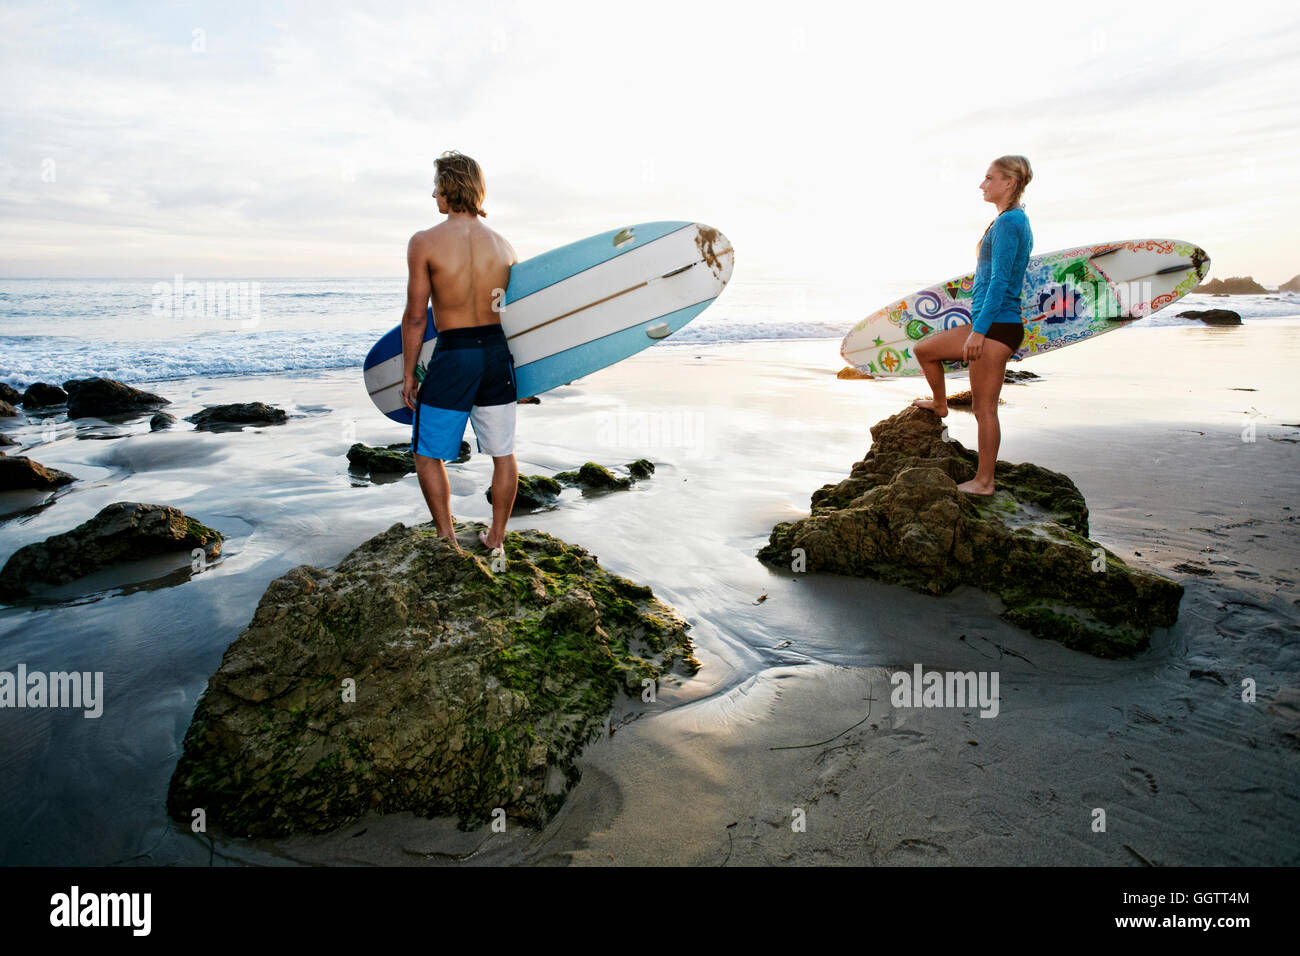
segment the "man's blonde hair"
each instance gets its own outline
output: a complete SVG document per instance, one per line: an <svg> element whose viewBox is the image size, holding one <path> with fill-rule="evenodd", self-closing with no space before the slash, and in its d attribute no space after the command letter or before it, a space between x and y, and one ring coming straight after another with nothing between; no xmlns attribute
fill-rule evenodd
<svg viewBox="0 0 1300 956"><path fill-rule="evenodd" d="M448 150L435 160L436 189L445 199L452 212L464 212L486 217L486 213L481 207L485 197L485 183L481 168L475 160L455 150Z"/></svg>

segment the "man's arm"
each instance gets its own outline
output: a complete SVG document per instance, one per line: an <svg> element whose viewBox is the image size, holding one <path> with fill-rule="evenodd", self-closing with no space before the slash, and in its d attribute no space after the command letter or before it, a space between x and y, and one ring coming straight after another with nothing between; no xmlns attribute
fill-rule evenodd
<svg viewBox="0 0 1300 956"><path fill-rule="evenodd" d="M419 384L415 382L415 371L424 342L428 319L428 309L431 292L430 276L420 240L421 234L417 233L409 240L407 253L408 267L408 280L407 301L402 321L403 362L404 376L403 399L408 407L414 408L415 391Z"/></svg>
<svg viewBox="0 0 1300 956"><path fill-rule="evenodd" d="M513 247L505 238L497 235L504 247L508 261L507 284L508 288L510 272L519 261ZM492 310L498 314L498 321L504 305L505 288L493 289Z"/></svg>

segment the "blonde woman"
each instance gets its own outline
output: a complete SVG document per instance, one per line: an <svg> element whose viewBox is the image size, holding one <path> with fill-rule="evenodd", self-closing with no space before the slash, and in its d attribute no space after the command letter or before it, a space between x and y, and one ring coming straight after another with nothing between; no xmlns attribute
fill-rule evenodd
<svg viewBox="0 0 1300 956"><path fill-rule="evenodd" d="M977 267L974 279L970 327L962 326L927 335L913 349L931 388L933 399L913 401L915 406L929 408L942 418L948 411L942 360L961 359L969 364L973 409L978 425L978 468L975 478L958 486L960 491L987 496L994 493L994 474L1000 440L997 406L1008 358L1020 347L1024 336L1020 302L1026 269L1034 238L1020 199L1033 174L1025 156L1009 155L993 160L980 187L985 200L995 205L999 212L977 246Z"/></svg>

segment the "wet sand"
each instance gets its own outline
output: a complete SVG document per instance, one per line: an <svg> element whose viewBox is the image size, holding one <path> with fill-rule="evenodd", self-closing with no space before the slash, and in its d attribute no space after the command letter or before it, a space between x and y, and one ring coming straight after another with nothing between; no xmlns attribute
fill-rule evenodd
<svg viewBox="0 0 1300 956"><path fill-rule="evenodd" d="M1001 459L1033 462L1071 475L1090 505L1092 536L1129 562L1179 579L1187 588L1178 622L1135 661L1101 661L1033 637L998 620L999 600L969 587L938 599L871 581L770 570L753 557L775 523L805 514L814 488L841 479L869 447L868 427L926 393L924 383L840 381L837 341L658 348L519 409L520 473L548 473L592 459L613 465L646 456L657 464L656 477L624 493L588 498L567 491L558 508L514 520L588 547L610 569L647 584L691 622L702 671L649 705L625 701L581 760L583 778L546 830L460 833L452 821L372 816L324 837L206 843L164 818L161 803L197 696L269 581L301 562L328 566L391 523L428 520L414 477L376 485L348 478L343 454L354 439L377 445L408 437L372 410L354 372L158 383L179 417L208 402L262 400L301 415L285 426L215 436L188 431L84 442L68 432L32 456L84 480L33 519L0 524L0 556L76 524L115 499L171 503L230 536L223 561L184 584L41 610L0 609L0 667L105 669L108 703L98 722L46 711L3 714L0 849L5 862L719 864L815 863L1284 864L1300 860L1300 536L1296 532L1300 410L1286 368L1300 353L1300 323L1268 321L1235 328L1131 328L1018 365L1044 379L1003 389ZM920 662L925 669L998 671L1001 710L894 708L888 675ZM456 517L484 520L490 460L478 456L453 470ZM975 419L954 408L950 434L974 448ZM1245 678L1257 684L1257 702L1240 701ZM1106 811L1106 832L1092 832L1096 809Z"/></svg>

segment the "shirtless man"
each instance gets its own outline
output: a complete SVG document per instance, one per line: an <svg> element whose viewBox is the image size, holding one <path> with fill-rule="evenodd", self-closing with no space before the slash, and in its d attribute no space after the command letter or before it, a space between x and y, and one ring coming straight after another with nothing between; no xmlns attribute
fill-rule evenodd
<svg viewBox="0 0 1300 956"><path fill-rule="evenodd" d="M485 186L480 166L470 157L450 150L437 159L434 197L445 222L413 235L408 245L408 297L402 324L404 368L403 402L413 411L412 446L419 483L439 534L459 550L453 529L448 480L443 461L457 459L467 419L472 423L480 452L493 456L492 527L479 538L488 549L503 549L506 526L517 490L517 466L514 454L516 395L514 368L498 312L516 255L508 241L480 222ZM424 340L430 299L438 335L422 384L416 382L416 364Z"/></svg>

